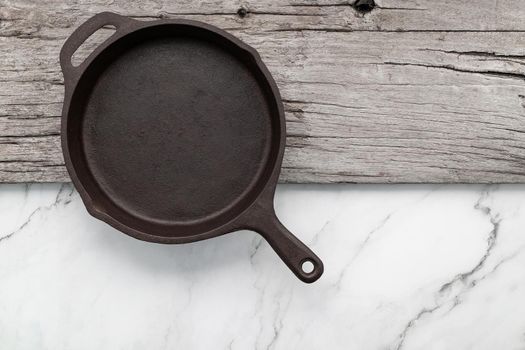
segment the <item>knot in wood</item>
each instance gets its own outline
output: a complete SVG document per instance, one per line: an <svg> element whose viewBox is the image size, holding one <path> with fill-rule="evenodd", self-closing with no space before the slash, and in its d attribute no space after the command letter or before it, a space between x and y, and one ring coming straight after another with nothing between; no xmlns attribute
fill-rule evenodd
<svg viewBox="0 0 525 350"><path fill-rule="evenodd" d="M376 4L374 0L356 0L354 4L353 5L354 9L359 12L364 14L365 13L371 12L376 6Z"/></svg>

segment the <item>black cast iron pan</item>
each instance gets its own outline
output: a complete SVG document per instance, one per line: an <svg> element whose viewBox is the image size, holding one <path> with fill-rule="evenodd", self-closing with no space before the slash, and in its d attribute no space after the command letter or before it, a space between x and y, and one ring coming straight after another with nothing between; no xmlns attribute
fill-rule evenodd
<svg viewBox="0 0 525 350"><path fill-rule="evenodd" d="M96 15L83 24L67 39L60 53L60 60L65 82L65 96L62 119L62 145L67 169L89 212L126 234L142 240L160 243L185 243L209 238L242 229L254 230L263 236L287 265L302 281L310 283L318 279L324 270L321 260L280 223L274 212L273 199L285 145L285 118L277 86L255 50L222 30L200 22L181 20L138 21L112 13L105 12ZM71 56L89 36L106 24L116 27L115 33L90 54L77 68L71 64ZM313 270L307 273L302 267L305 262L313 263Z"/></svg>

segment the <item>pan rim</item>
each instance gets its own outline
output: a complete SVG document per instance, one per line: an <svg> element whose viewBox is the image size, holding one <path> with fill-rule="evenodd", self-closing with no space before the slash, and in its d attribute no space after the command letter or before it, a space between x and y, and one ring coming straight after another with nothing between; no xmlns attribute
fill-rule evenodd
<svg viewBox="0 0 525 350"><path fill-rule="evenodd" d="M62 116L62 131L61 139L66 167L74 184L77 189L84 204L91 215L105 222L119 230L135 238L146 241L160 243L183 243L196 241L213 237L228 232L249 227L239 219L256 203L263 199L267 207L273 207L273 195L280 171L284 150L286 134L286 129L284 111L279 91L273 78L255 49L223 30L208 24L196 21L179 19L148 21L137 21L129 19L133 25L111 37L93 52L80 66L80 72L76 81L72 84L66 84L66 91ZM100 206L85 187L84 182L79 176L72 160L68 142L67 124L72 108L71 104L77 87L86 72L99 56L107 49L121 39L142 30L167 25L180 25L199 28L208 31L225 39L236 47L241 49L253 59L253 69L257 69L262 75L264 83L268 85L271 103L275 105L276 111L271 114L277 119L275 113L279 115L279 130L274 132L280 132L278 145L270 145L276 150L273 157L269 154L260 174L254 175L256 179L247 194L241 194L233 203L241 201L245 198L250 197L248 204L241 206L240 210L235 211L230 208L227 212L236 211L227 220L223 220L211 229L200 232L174 236L167 236L148 233L146 230L130 226L106 212L104 208ZM151 225L153 221L138 217L146 226ZM255 188L262 178L264 177L259 189ZM133 215L130 211L126 211L126 215ZM112 205L116 205L109 195ZM266 171L270 174L263 176ZM223 216L222 209L219 216ZM193 225L189 224L184 226L190 227ZM250 192L255 192L251 197Z"/></svg>

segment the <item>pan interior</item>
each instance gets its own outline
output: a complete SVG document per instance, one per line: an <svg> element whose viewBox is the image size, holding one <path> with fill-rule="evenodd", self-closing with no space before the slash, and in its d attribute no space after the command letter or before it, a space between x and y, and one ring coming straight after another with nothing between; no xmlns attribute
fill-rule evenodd
<svg viewBox="0 0 525 350"><path fill-rule="evenodd" d="M100 54L83 74L72 99L68 122L68 143L77 175L85 188L103 210L125 225L157 235L168 236L197 233L191 230L205 231L222 224L239 213L264 187L274 164L279 145L279 113L270 86L251 55L228 40L206 30L177 26L163 26L143 29L119 39ZM180 231L174 226L185 226Z"/></svg>

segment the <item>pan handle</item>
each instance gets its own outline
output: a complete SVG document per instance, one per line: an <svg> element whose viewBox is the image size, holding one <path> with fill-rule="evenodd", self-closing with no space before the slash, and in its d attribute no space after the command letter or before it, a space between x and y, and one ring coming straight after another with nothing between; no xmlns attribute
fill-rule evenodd
<svg viewBox="0 0 525 350"><path fill-rule="evenodd" d="M273 209L270 215L262 215L260 210L256 218L252 218L252 229L261 234L292 272L301 280L306 283L311 283L320 278L324 270L323 264L319 257L314 253L303 243L288 230L284 226L279 220ZM311 268L311 271L306 270L309 264Z"/></svg>
<svg viewBox="0 0 525 350"><path fill-rule="evenodd" d="M78 27L65 42L60 53L60 62L63 73L66 87L68 83L73 82L77 79L79 74L82 70L85 61L78 66L73 66L71 59L76 50L94 33L105 25L115 25L116 31L130 23L135 22L133 19L110 12L102 12L90 18ZM101 46L89 55L93 55L101 49Z"/></svg>

